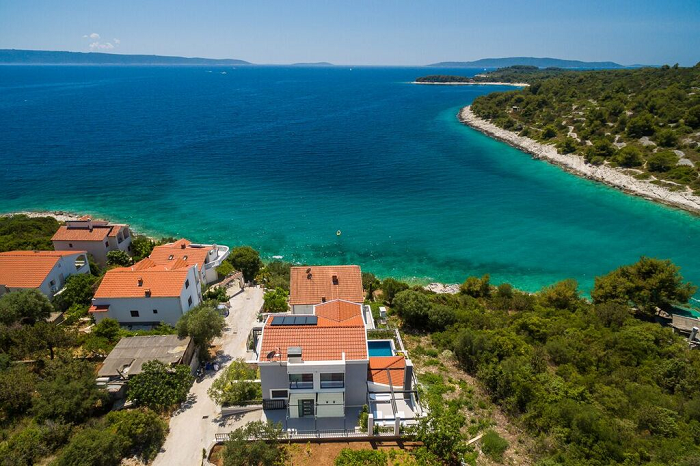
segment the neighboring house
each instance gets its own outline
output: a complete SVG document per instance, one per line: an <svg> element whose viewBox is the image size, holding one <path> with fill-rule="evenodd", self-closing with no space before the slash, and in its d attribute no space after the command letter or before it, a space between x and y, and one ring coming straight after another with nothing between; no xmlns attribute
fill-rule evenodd
<svg viewBox="0 0 700 466"><path fill-rule="evenodd" d="M114 395L118 397L123 394L125 382L130 376L140 374L143 364L152 360L158 360L168 365L188 365L193 371L199 362L195 356L195 345L190 337L181 338L176 335L158 335L156 336L139 336L122 338L106 358L98 372L98 385L104 386Z"/></svg>
<svg viewBox="0 0 700 466"><path fill-rule="evenodd" d="M68 277L75 274L90 273L86 251L11 251L0 253L0 295L9 292L22 289L37 289L51 299L63 288Z"/></svg>
<svg viewBox="0 0 700 466"><path fill-rule="evenodd" d="M345 265L343 266L326 266L292 267L290 271L290 303L293 314L311 314L313 306L325 302L339 299L355 303L364 303L364 297L360 267L355 265Z"/></svg>
<svg viewBox="0 0 700 466"><path fill-rule="evenodd" d="M197 264L190 265L180 258L168 266L158 265L147 258L132 266L112 269L107 272L96 292L89 312L94 316L96 323L107 317L115 319L125 325L156 325L163 322L174 326L181 316L202 301L200 276Z"/></svg>
<svg viewBox="0 0 700 466"><path fill-rule="evenodd" d="M287 407L288 418L316 418L345 417L347 408L355 408L356 412L367 400L368 351L365 324L361 305L343 300L335 300L314 306L310 315L272 315L267 318L260 337L257 350L264 404L277 402Z"/></svg>
<svg viewBox="0 0 700 466"><path fill-rule="evenodd" d="M68 221L66 225L60 226L57 232L53 235L52 240L55 250L60 251L86 251L93 256L96 262L104 267L107 263L107 252L120 250L131 253L131 233L128 225L120 224L114 224L101 220L94 220L86 216L78 220Z"/></svg>
<svg viewBox="0 0 700 466"><path fill-rule="evenodd" d="M158 246L154 248L149 257L155 264L159 265L168 266L176 261L181 260L190 265L197 265L201 279L204 284L210 284L218 279L218 275L216 269L228 256L230 252L228 246L195 244L185 239L181 239L176 242Z"/></svg>

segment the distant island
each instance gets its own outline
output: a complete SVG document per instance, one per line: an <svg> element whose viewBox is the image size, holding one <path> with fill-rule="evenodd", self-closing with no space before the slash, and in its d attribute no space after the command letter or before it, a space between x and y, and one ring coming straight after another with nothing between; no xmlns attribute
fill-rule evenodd
<svg viewBox="0 0 700 466"><path fill-rule="evenodd" d="M604 62L588 62L576 60L569 60L553 58L519 57L508 57L506 58L486 58L473 61L466 61L462 62L454 61L434 63L426 66L433 67L472 68L500 68L520 65L529 66L533 66L539 68L549 68L554 67L558 68L599 69L619 69L628 67L617 63L608 61ZM633 65L629 67L639 67L641 65Z"/></svg>
<svg viewBox="0 0 700 466"><path fill-rule="evenodd" d="M127 55L91 52L86 53L80 52L0 49L0 64L11 65L139 65L197 65L214 66L251 65L251 63L243 60L233 59L211 59L207 58L149 55Z"/></svg>

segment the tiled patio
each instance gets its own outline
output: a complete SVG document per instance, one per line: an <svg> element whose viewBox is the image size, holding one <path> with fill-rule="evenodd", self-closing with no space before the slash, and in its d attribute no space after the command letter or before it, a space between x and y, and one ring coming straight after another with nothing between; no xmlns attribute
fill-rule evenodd
<svg viewBox="0 0 700 466"><path fill-rule="evenodd" d="M262 420L265 421L270 421L274 423L281 423L283 429L286 430L294 429L298 431L305 431L346 430L353 431L358 424L358 418L362 408L346 408L344 418L316 418L311 417L301 418L291 418L287 419L287 409L273 410L264 410Z"/></svg>

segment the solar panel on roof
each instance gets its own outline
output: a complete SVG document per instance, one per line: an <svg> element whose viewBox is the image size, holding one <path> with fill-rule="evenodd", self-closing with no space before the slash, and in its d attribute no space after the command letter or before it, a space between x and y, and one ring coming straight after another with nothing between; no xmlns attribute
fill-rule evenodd
<svg viewBox="0 0 700 466"><path fill-rule="evenodd" d="M307 316L307 320L306 324L309 325L317 325L318 321L318 320L317 316Z"/></svg>
<svg viewBox="0 0 700 466"><path fill-rule="evenodd" d="M284 317L282 316L274 316L270 324L274 326L283 325L283 321Z"/></svg>
<svg viewBox="0 0 700 466"><path fill-rule="evenodd" d="M294 321L294 325L306 325L306 316L295 316Z"/></svg>
<svg viewBox="0 0 700 466"><path fill-rule="evenodd" d="M289 325L294 325L295 317L293 316L286 316L288 317L283 317L282 325L288 326Z"/></svg>

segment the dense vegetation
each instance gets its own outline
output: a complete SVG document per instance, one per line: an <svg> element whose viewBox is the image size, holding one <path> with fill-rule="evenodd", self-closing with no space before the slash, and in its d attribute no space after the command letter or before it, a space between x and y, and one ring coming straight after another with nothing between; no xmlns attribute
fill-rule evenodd
<svg viewBox="0 0 700 466"><path fill-rule="evenodd" d="M490 284L488 276L467 279L457 295L437 295L418 288L407 288L393 295L392 312L401 319L407 332L419 335L428 332L434 346L455 356L462 369L477 378L494 402L535 438L540 465L571 464L698 464L700 460L700 386L696 383L700 369L700 352L690 350L685 338L675 335L669 328L652 321L656 309L669 309L672 304L685 301L697 289L683 281L677 268L667 261L643 258L636 264L622 267L596 280L592 302L580 297L575 280L566 280L545 288L535 295L522 293L505 284L495 287ZM433 404L432 423L441 429L423 432L429 451L448 462L458 461L447 451L467 453L459 438L449 435L470 424L458 408L464 399L444 404L441 397L431 397L429 377L423 381L429 389L427 398ZM481 450L493 458L500 458L508 443L490 433Z"/></svg>
<svg viewBox="0 0 700 466"><path fill-rule="evenodd" d="M31 218L25 215L11 215L13 216L0 217L0 252L16 250L53 250L52 237L59 227L58 221L52 217L43 217Z"/></svg>
<svg viewBox="0 0 700 466"><path fill-rule="evenodd" d="M489 94L476 98L471 107L478 116L490 120L500 127L543 142L556 144L560 152L581 154L591 164L603 164L637 170L635 176L672 189L692 189L696 194L700 194L700 180L697 168L700 164L700 66L681 68L676 65L672 67L593 71L552 71L544 70L520 71L510 78L531 83L529 87L514 91ZM500 70L488 75L488 79L506 79L514 72L507 70Z"/></svg>

